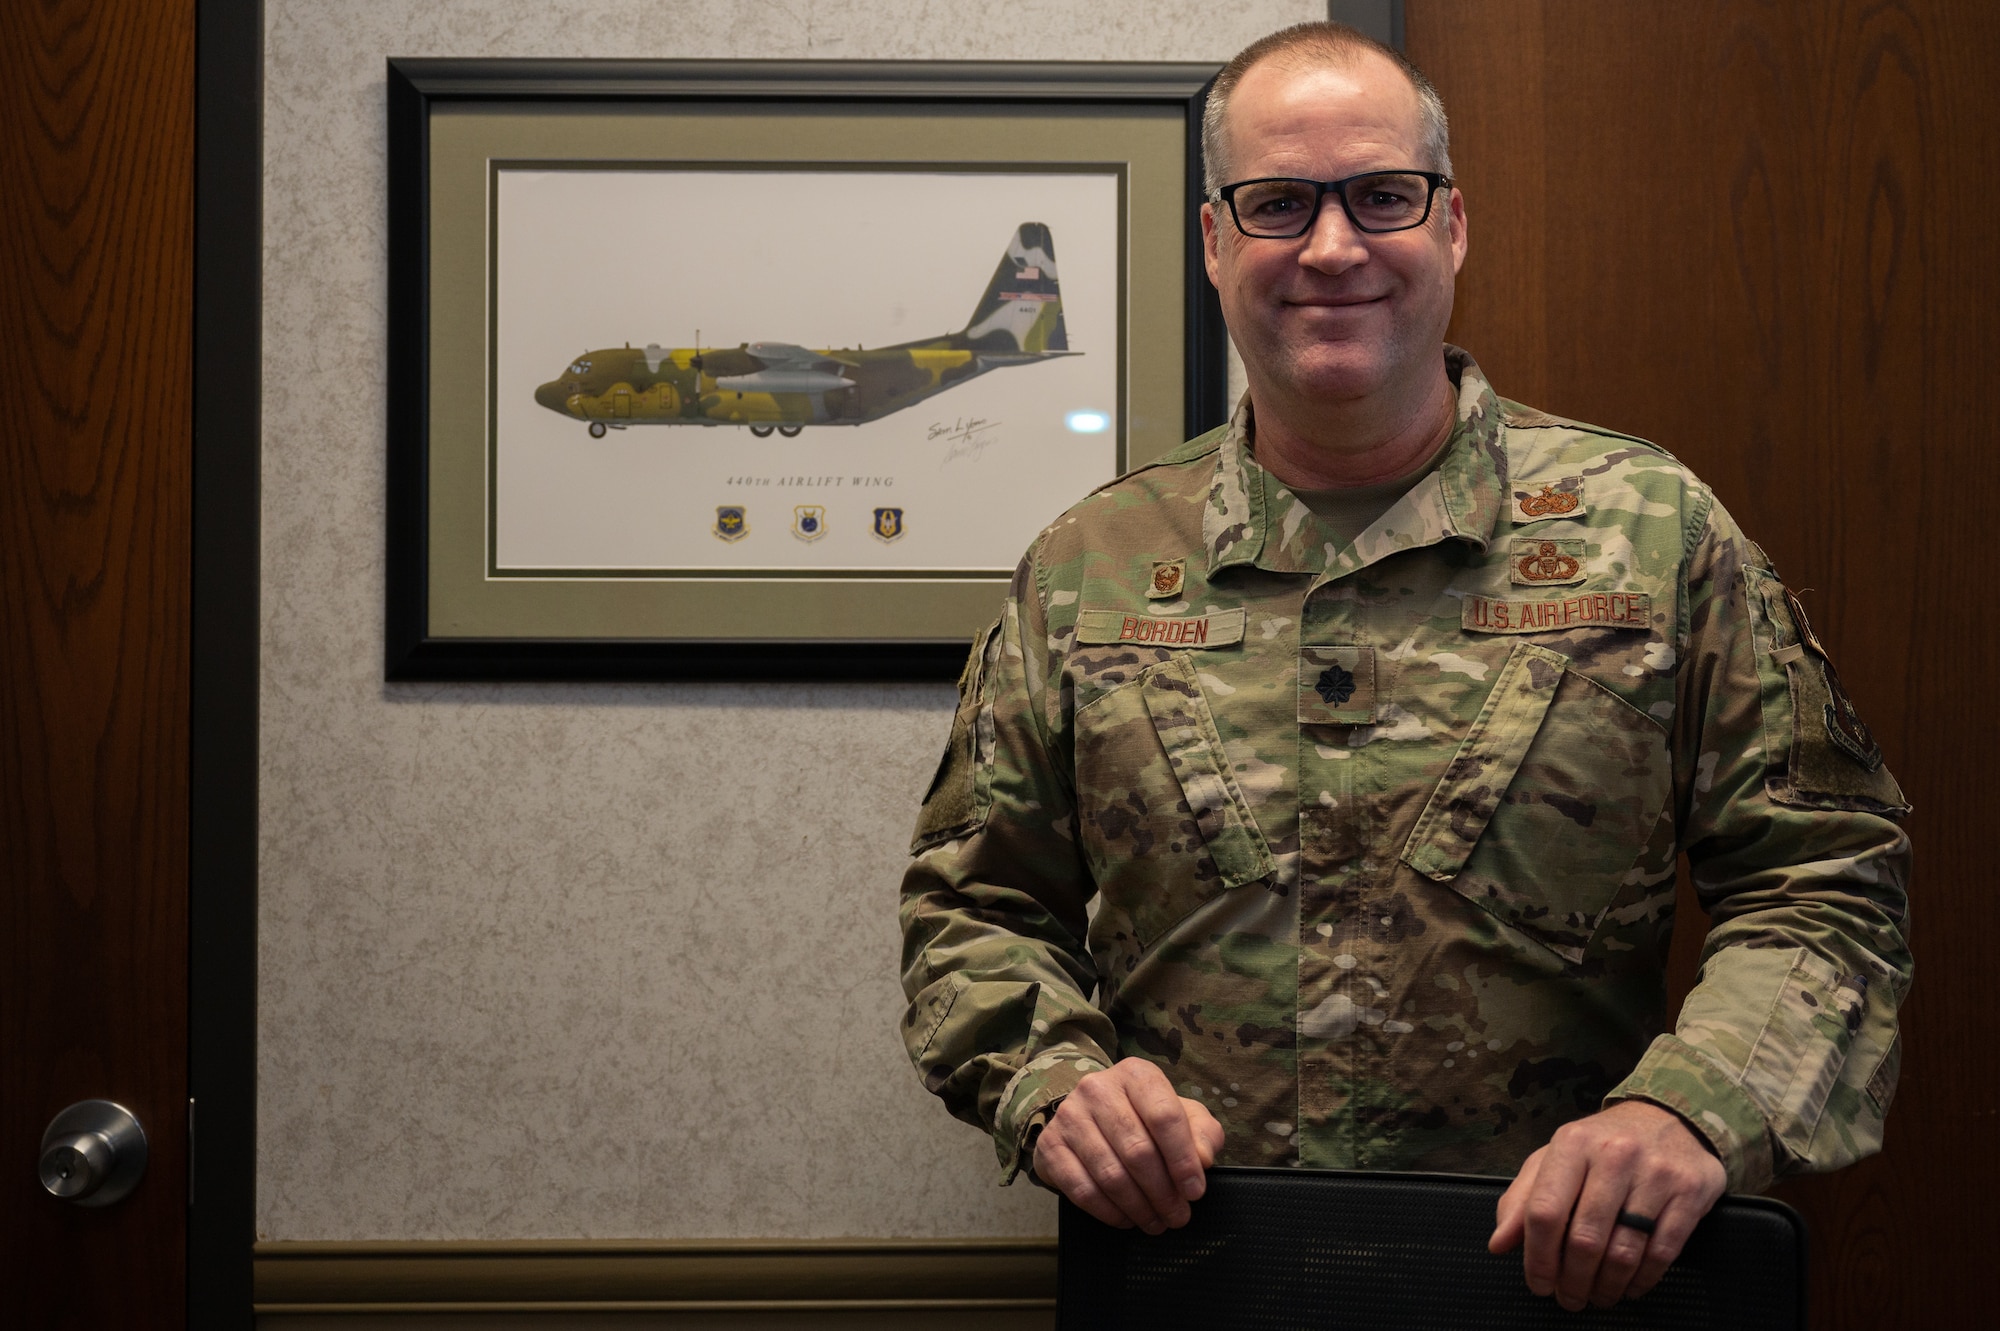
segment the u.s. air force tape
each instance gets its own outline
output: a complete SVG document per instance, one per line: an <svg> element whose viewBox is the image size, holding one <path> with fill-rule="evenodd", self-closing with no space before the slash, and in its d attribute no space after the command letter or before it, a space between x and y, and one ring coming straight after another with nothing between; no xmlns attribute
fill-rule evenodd
<svg viewBox="0 0 2000 1331"><path fill-rule="evenodd" d="M1464 597L1461 626L1464 631L1495 634L1550 632L1586 627L1649 629L1652 625L1649 594L1636 592L1590 592L1562 598L1512 600L1473 595Z"/></svg>

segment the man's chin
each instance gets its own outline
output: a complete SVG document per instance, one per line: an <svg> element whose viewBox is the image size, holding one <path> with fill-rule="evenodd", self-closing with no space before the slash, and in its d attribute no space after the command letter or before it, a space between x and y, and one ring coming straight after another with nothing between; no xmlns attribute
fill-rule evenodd
<svg viewBox="0 0 2000 1331"><path fill-rule="evenodd" d="M1294 388L1301 396L1331 403L1365 398L1382 390L1389 379L1380 356L1358 352L1346 355L1310 357L1295 365L1291 380Z"/></svg>

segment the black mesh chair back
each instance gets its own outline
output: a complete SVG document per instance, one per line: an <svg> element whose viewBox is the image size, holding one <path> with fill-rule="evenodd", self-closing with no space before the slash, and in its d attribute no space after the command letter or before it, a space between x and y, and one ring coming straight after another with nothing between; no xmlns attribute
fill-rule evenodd
<svg viewBox="0 0 2000 1331"><path fill-rule="evenodd" d="M1761 1197L1726 1197L1697 1228L1681 1257L1649 1295L1608 1310L1571 1313L1526 1289L1519 1252L1496 1256L1485 1249L1505 1180L1453 1175L1217 1167L1187 1226L1158 1236L1106 1226L1064 1200L1060 1216L1058 1326L1066 1331L1108 1328L1357 1328L1426 1331L1634 1328L1792 1331L1805 1327L1806 1246L1803 1220L1789 1205Z"/></svg>

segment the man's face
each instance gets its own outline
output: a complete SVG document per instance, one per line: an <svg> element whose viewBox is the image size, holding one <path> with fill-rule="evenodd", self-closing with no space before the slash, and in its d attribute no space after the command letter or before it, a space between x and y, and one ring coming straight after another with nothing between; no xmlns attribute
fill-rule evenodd
<svg viewBox="0 0 2000 1331"><path fill-rule="evenodd" d="M1335 403L1387 392L1419 392L1424 378L1439 373L1441 343L1452 308L1454 277L1465 256L1466 232L1462 201L1456 189L1435 199L1428 221L1413 230L1373 235L1355 231L1336 198L1329 195L1308 235L1288 240L1243 237L1223 204L1205 205L1202 212L1207 271L1218 290L1226 321L1245 363L1252 392ZM1379 169L1434 169L1421 155L1418 96L1399 69L1382 57L1367 52L1345 66L1291 70L1271 60L1252 67L1236 87L1227 114L1229 183L1263 177L1295 177L1326 181Z"/></svg>

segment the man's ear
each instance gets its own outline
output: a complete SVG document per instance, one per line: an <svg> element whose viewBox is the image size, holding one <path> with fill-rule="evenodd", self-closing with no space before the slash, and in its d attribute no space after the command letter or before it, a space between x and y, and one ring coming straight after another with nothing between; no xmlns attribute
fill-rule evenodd
<svg viewBox="0 0 2000 1331"><path fill-rule="evenodd" d="M1455 186L1451 189L1448 207L1448 223L1454 259L1454 275L1461 270L1466 256L1468 245L1467 220L1461 191Z"/></svg>
<svg viewBox="0 0 2000 1331"><path fill-rule="evenodd" d="M1199 210L1203 235L1204 265L1211 284L1220 289L1218 247L1221 242L1216 215L1216 205L1205 201Z"/></svg>

